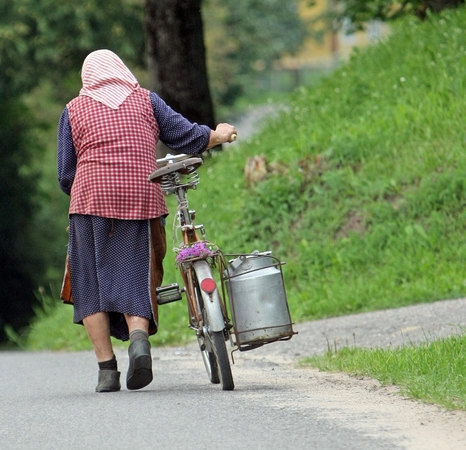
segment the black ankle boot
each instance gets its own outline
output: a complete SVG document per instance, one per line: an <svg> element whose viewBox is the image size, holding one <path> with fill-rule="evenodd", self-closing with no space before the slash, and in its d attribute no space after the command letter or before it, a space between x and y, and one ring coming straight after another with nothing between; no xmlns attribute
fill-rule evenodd
<svg viewBox="0 0 466 450"><path fill-rule="evenodd" d="M140 389L148 385L153 380L152 365L152 361L150 349L151 348L149 340L144 339L136 340L130 344L128 351L129 359L129 365L126 382L128 390L135 390Z"/></svg>
<svg viewBox="0 0 466 450"><path fill-rule="evenodd" d="M120 379L120 372L116 370L99 370L98 379L98 384L96 387L96 392L115 392L121 390Z"/></svg>

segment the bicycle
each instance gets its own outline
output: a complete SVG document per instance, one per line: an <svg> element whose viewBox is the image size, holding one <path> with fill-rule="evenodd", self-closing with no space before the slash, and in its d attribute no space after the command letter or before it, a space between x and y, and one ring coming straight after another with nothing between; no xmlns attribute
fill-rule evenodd
<svg viewBox="0 0 466 450"><path fill-rule="evenodd" d="M149 176L149 181L159 183L165 195L176 194L178 206L174 236L177 230L181 231L182 242L177 252L176 260L183 282L182 289L176 282L156 289L157 303L161 305L182 299L182 291L186 295L190 328L195 331L207 373L211 383L221 384L223 390L234 390L234 383L226 343L230 338L230 331L232 327L223 298L213 275L213 267L223 267L223 257L219 249L206 240L206 234L203 225L194 225L195 211L189 209L187 195L188 189L195 189L200 179L196 169L204 163L201 158L183 154L167 156L157 160L158 169Z"/></svg>
<svg viewBox="0 0 466 450"><path fill-rule="evenodd" d="M247 351L269 343L290 339L294 334L286 296L281 262L268 251L262 253L256 250L249 254L224 254L217 246L206 240L206 233L203 225L194 225L195 211L188 208L187 191L196 188L200 180L196 169L203 164L202 158L181 154L168 156L157 160L158 169L149 176L150 181L159 183L165 195L176 194L178 206L173 236L176 260L183 282L182 288L176 283L156 288L157 303L161 305L182 299L182 293L186 294L190 329L195 331L206 370L212 383L221 385L223 390L234 390L234 384L226 342L230 341L233 350ZM181 244L175 246L176 231L181 231ZM213 273L215 268L220 283L221 293ZM225 256L236 257L227 264ZM229 311L224 301L228 297Z"/></svg>

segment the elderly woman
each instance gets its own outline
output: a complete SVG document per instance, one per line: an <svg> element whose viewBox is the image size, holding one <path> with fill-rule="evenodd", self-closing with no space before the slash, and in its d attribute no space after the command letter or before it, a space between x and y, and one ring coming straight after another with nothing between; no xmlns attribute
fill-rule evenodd
<svg viewBox="0 0 466 450"><path fill-rule="evenodd" d="M138 81L117 55L108 50L98 50L88 55L82 66L82 88L78 96L68 103L61 116L58 128L58 178L61 189L71 197L69 212L69 241L68 252L74 309L74 323L83 324L93 345L99 367L97 392L120 391L120 376L110 337L130 341L128 370L126 382L128 389L133 390L147 386L153 380L149 335L157 332L157 303L155 297L155 287L161 284L163 274L162 263L166 250L164 223L168 210L159 185L148 181L149 174L156 170L156 146L159 139L172 150L182 153L193 154L233 140L236 129L228 124L219 124L214 131L207 126L190 122L170 108L158 95L139 86Z"/></svg>

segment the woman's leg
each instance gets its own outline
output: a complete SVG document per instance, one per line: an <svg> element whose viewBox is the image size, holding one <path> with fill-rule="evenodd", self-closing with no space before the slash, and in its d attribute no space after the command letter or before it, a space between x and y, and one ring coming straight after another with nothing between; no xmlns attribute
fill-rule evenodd
<svg viewBox="0 0 466 450"><path fill-rule="evenodd" d="M83 319L83 323L90 339L93 345L95 354L98 362L109 361L114 357L113 349L110 337L110 330L109 317L106 312L99 312L88 316Z"/></svg>
<svg viewBox="0 0 466 450"><path fill-rule="evenodd" d="M120 390L120 373L117 369L117 362L114 354L110 336L109 315L105 312L99 312L88 316L83 319L83 323L94 348L95 355L99 364L99 374L98 383L96 387L96 392L114 392Z"/></svg>
<svg viewBox="0 0 466 450"><path fill-rule="evenodd" d="M136 330L140 330L144 331L148 333L149 324L149 320L145 318L142 317L125 314L125 318L128 328L129 334Z"/></svg>

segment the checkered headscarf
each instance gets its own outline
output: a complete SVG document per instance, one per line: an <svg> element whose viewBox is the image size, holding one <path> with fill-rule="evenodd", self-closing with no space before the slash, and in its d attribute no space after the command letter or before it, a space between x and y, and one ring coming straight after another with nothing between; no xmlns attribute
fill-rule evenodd
<svg viewBox="0 0 466 450"><path fill-rule="evenodd" d="M84 61L81 74L83 86L80 91L80 95L84 95L104 104L113 109L117 109L133 91L139 87L138 81L118 56L114 53L108 50L98 50L89 54Z"/></svg>

